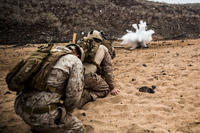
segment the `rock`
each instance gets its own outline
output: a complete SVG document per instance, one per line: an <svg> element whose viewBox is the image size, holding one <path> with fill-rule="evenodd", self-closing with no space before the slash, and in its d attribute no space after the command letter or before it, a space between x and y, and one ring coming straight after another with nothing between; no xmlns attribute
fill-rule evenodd
<svg viewBox="0 0 200 133"><path fill-rule="evenodd" d="M146 86L142 86L144 87L140 87L139 90L141 92L151 93L155 93L154 89L151 88Z"/></svg>
<svg viewBox="0 0 200 133"><path fill-rule="evenodd" d="M86 113L84 112L83 111L82 116L86 116Z"/></svg>
<svg viewBox="0 0 200 133"><path fill-rule="evenodd" d="M145 64L142 65L145 67L147 67L147 65Z"/></svg>
<svg viewBox="0 0 200 133"><path fill-rule="evenodd" d="M154 85L152 85L152 89L155 89L157 87Z"/></svg>
<svg viewBox="0 0 200 133"><path fill-rule="evenodd" d="M4 95L11 94L11 92L10 91L6 91L4 94Z"/></svg>
<svg viewBox="0 0 200 133"><path fill-rule="evenodd" d="M162 75L168 75L166 73L162 73Z"/></svg>
<svg viewBox="0 0 200 133"><path fill-rule="evenodd" d="M136 81L136 79L132 78L132 81Z"/></svg>

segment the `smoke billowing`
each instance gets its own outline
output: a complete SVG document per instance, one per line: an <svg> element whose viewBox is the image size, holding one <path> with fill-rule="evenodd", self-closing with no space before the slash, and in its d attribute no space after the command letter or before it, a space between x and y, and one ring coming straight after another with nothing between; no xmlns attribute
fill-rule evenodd
<svg viewBox="0 0 200 133"><path fill-rule="evenodd" d="M156 33L152 30L147 30L147 26L145 21L144 23L141 19L140 24L136 25L138 24L133 24L132 27L136 30L135 32L133 31L127 30L127 34L124 35L124 37L123 35L121 39L123 40L122 43L123 44L131 44L132 46L131 50L132 50L138 47L147 47L147 45L146 44L152 40L152 34Z"/></svg>

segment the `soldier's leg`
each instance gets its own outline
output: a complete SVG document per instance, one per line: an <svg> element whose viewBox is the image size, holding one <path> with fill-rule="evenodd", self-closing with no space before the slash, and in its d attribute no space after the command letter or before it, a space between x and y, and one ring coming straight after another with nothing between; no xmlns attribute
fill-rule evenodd
<svg viewBox="0 0 200 133"><path fill-rule="evenodd" d="M82 122L76 117L74 116L70 113L62 112L58 121L52 124L39 126L33 126L33 125L31 126L32 130L36 133L81 133L85 132L82 130L84 130Z"/></svg>
<svg viewBox="0 0 200 133"><path fill-rule="evenodd" d="M94 101L95 100L99 97L99 98L103 98L103 97L107 96L107 95L110 91L109 87L108 85L102 77L95 73L91 73L87 74L84 76L85 80L85 84L84 88L86 88L89 92L91 95Z"/></svg>

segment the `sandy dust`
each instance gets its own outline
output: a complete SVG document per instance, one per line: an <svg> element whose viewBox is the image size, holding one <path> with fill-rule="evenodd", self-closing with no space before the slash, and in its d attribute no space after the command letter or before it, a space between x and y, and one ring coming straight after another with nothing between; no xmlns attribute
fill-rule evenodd
<svg viewBox="0 0 200 133"><path fill-rule="evenodd" d="M103 99L98 99L97 101L89 103L81 110L75 110L74 113L86 126L86 132L89 133L200 133L200 53L200 39L196 40L159 41L154 41L149 44L149 48L145 49L138 49L131 51L121 48L116 48L117 57L113 60L116 88L120 88L121 92L118 96L109 96ZM0 47L0 133L30 133L30 128L15 113L13 106L16 95L8 90L5 81L5 77L7 73L17 62L20 58L25 58L35 50L37 46L28 45L24 47L14 47L6 45ZM151 87L152 85L156 86L155 93L151 94L149 93L139 92L138 88L145 86ZM114 42L115 45L119 46L119 42Z"/></svg>

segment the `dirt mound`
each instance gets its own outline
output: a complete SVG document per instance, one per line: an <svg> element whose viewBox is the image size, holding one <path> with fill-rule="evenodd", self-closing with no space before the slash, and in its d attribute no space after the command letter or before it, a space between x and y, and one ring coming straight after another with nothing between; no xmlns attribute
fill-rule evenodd
<svg viewBox="0 0 200 133"><path fill-rule="evenodd" d="M77 32L79 38L82 31L87 32L93 29L101 30L105 31L110 39L115 39L122 36L126 31L126 29L132 29L131 25L134 23L139 23L140 19L146 21L149 29L155 30L156 34L154 35L154 39L169 39L192 38L199 38L200 32L200 4L177 5L173 5L149 2L142 0L128 0L124 1L118 0L104 0L100 1L96 0L86 0L82 1L74 0L56 0L52 1L48 0L33 0L29 1L23 0L2 0L0 3L0 44L14 44L37 43L41 43L50 41L57 42L65 42L71 40L73 32Z"/></svg>

